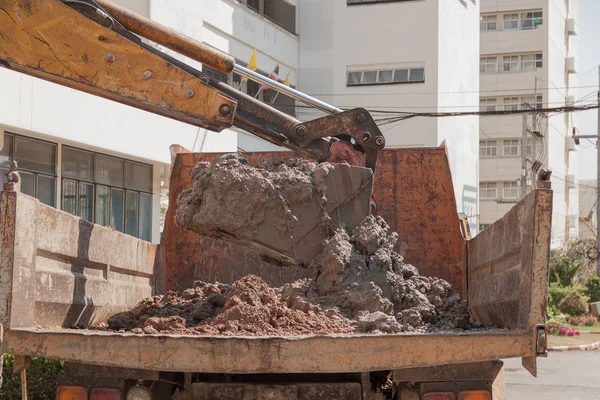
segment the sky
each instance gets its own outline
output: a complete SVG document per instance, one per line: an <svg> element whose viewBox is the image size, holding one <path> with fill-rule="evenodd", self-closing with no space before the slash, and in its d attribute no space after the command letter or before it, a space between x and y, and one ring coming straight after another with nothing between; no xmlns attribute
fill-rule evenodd
<svg viewBox="0 0 600 400"><path fill-rule="evenodd" d="M579 48L579 60L578 67L579 81L577 86L598 86L599 81L598 72L598 66L600 66L600 0L579 0L579 31L577 36ZM579 162L577 174L578 179L596 179L597 172L596 165L597 154L595 144L583 139L578 149L578 158ZM576 125L581 135L598 135L598 127L597 110L590 110L578 113ZM596 90L592 87L579 88L577 98L581 98Z"/></svg>

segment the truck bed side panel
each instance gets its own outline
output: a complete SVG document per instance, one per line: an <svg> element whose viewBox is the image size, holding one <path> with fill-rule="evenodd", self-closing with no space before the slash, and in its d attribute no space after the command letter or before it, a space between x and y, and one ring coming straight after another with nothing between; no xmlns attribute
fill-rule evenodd
<svg viewBox="0 0 600 400"><path fill-rule="evenodd" d="M501 219L468 242L468 277L469 307L472 315L475 319L484 323L516 329L532 330L536 325L545 323L548 277L552 192L548 190L537 190L530 193Z"/></svg>
<svg viewBox="0 0 600 400"><path fill-rule="evenodd" d="M10 310L10 328L51 327L83 327L136 305L142 299L152 295L153 269L156 246L108 228L98 226L72 215L42 204L37 200L21 193L4 191L1 195L2 247L2 260L3 283L12 281L12 299L9 308L2 310L5 317Z"/></svg>

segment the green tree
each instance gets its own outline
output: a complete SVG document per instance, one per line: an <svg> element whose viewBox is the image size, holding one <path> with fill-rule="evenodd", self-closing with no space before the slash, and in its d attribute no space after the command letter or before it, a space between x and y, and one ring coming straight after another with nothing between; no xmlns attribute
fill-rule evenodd
<svg viewBox="0 0 600 400"><path fill-rule="evenodd" d="M54 400L56 397L56 380L58 376L62 375L63 369L62 363L58 361L41 358L33 358L27 369L27 379L28 399L35 400ZM0 389L0 400L12 400L21 398L21 380L19 374L13 374L13 359L12 355L5 354L4 357L4 364L2 369L3 383Z"/></svg>
<svg viewBox="0 0 600 400"><path fill-rule="evenodd" d="M589 297L590 302L600 302L600 278L595 275L591 276L586 284L585 291L584 290L585 295Z"/></svg>

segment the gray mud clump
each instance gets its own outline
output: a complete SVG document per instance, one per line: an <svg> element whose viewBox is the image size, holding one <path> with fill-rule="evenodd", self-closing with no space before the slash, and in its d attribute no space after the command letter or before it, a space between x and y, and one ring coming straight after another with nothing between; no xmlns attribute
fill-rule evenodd
<svg viewBox="0 0 600 400"><path fill-rule="evenodd" d="M472 328L466 304L445 280L421 276L414 266L404 263L401 256L394 251L398 238L398 234L392 231L382 218L370 216L352 232L348 233L339 226L326 245L322 254L314 263L316 280L304 280L285 285L282 289L282 298L291 305L299 299L319 304L324 311L340 315L354 327L355 332L372 333L424 332Z"/></svg>
<svg viewBox="0 0 600 400"><path fill-rule="evenodd" d="M326 234L322 252L309 266L314 278L295 281L280 288L271 288L257 276L248 275L230 285L215 283L196 282L195 286L180 293L172 292L144 300L131 310L108 319L108 329L145 334L168 333L218 335L299 335L304 334L428 332L479 328L479 324L471 323L466 305L448 282L438 278L421 276L417 267L407 264L396 251L398 236L381 217L369 216L351 232L343 226L332 226L326 214L321 217ZM324 196L327 190L322 183L332 165L289 159L283 162L267 161L258 167L252 167L234 155L217 157L212 163L201 162L194 168L192 189L183 192L178 201L176 222L181 228L218 238L223 232L245 240L252 240L267 222L283 238L298 221L290 211L290 205L305 204L316 196Z"/></svg>
<svg viewBox="0 0 600 400"><path fill-rule="evenodd" d="M281 162L270 159L258 167L250 166L236 155L219 156L211 162L199 162L192 172L192 188L181 193L179 200L175 220L181 228L212 237L221 237L225 232L241 240L253 240L259 233L259 226L267 223L274 228L279 235L285 235L297 222L297 218L289 211L292 204L304 204L311 200L316 192L313 181L313 175L317 169L326 169L330 164L318 164L299 159L289 159Z"/></svg>

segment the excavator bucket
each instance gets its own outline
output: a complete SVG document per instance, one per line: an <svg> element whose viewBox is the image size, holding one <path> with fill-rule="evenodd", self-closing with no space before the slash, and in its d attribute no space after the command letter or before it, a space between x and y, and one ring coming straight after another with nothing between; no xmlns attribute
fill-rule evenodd
<svg viewBox="0 0 600 400"><path fill-rule="evenodd" d="M183 229L207 236L235 243L257 252L266 261L280 265L307 266L322 253L324 243L329 236L331 224L341 224L351 231L369 215L373 183L372 169L344 164L333 164L331 168L324 165L313 171L303 165L271 163L266 167L258 169L248 164L245 159L230 154L209 163L202 163L194 174L193 185L178 198L176 218L177 224Z"/></svg>

